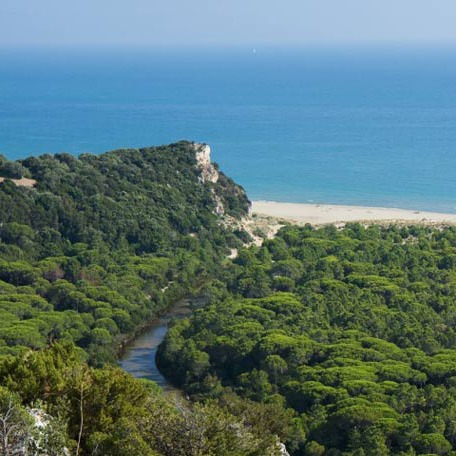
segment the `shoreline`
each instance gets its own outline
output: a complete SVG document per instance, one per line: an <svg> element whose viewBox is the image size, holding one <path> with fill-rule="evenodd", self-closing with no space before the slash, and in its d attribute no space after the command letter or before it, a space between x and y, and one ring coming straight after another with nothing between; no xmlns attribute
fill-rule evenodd
<svg viewBox="0 0 456 456"><path fill-rule="evenodd" d="M342 224L352 222L388 224L408 224L412 223L426 225L456 225L456 214L452 214L435 212L394 208L324 204L293 203L256 200L258 201L252 201L252 214L255 214L277 218L293 223L304 224L308 223L316 226L332 224Z"/></svg>

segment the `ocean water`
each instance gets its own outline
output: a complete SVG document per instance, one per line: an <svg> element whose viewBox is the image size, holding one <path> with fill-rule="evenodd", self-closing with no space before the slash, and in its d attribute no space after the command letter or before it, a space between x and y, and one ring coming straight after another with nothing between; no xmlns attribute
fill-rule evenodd
<svg viewBox="0 0 456 456"><path fill-rule="evenodd" d="M141 49L4 50L0 50L0 152L11 159L54 152L102 152L117 148L156 145L186 139L210 143L214 158L224 171L245 187L251 199L384 206L456 212L456 49L264 49L258 48L256 54L250 49L174 50L162 51Z"/></svg>

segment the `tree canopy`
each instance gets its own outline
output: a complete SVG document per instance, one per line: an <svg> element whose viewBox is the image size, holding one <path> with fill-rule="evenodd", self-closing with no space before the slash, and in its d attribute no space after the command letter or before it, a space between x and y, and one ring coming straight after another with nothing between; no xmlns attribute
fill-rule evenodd
<svg viewBox="0 0 456 456"><path fill-rule="evenodd" d="M275 239L265 241L261 248L254 247L242 251L215 286L220 289L211 305L194 313L190 320L175 322L159 351L159 361L164 372L191 394L201 398L213 395L211 384L215 381L220 384L220 391L229 390L244 398L262 403L280 403L285 410L292 409L305 431L306 439L297 442L290 433L287 447L300 454L449 454L456 445L455 423L456 417L456 335L455 330L456 300L456 271L453 261L456 250L456 228L435 229L423 227L364 227L358 224L348 224L344 229L286 226Z"/></svg>

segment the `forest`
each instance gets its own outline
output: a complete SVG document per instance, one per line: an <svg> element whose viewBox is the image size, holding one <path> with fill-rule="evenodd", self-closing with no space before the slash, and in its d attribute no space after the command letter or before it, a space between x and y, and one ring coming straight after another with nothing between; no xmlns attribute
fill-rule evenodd
<svg viewBox="0 0 456 456"><path fill-rule="evenodd" d="M255 414L267 415L268 405L248 404L233 397L230 407L208 402L193 405L187 401L166 399L153 383L136 380L116 366L116 358L124 343L140 331L143 325L166 310L169 305L183 296L192 296L220 268L231 248L240 247L247 235L222 223L216 209L222 206L225 218L239 218L247 214L249 203L244 191L219 170L217 182L203 182L195 155L195 143L183 142L154 148L120 150L96 156L85 154L77 158L67 154L45 155L15 162L0 158L0 176L7 178L0 185L0 453L6 455L26 454L35 455L249 455L276 454L276 436L271 433L267 437ZM34 188L19 186L13 181L22 177L35 179Z"/></svg>
<svg viewBox="0 0 456 456"><path fill-rule="evenodd" d="M159 365L179 385L198 399L222 397L228 391L246 399L276 406L292 414L294 431L283 437L290 454L319 455L379 455L452 454L456 444L456 269L456 228L362 226L348 223L343 229L288 226L283 228L275 239L265 241L262 246L241 250L233 265L225 269L223 278L208 285L207 293L211 296L211 306L197 310L190 319L177 322L171 327L159 352Z"/></svg>
<svg viewBox="0 0 456 456"><path fill-rule="evenodd" d="M291 456L456 455L456 227L347 225L343 228L285 225L273 239L248 247L249 235L233 222L248 216L249 202L244 190L212 165L218 179L206 179L196 156L198 144L182 142L167 146L119 150L99 155L45 155L12 162L0 156L0 161L0 241L0 454L16 455L284 456L283 443ZM115 365L123 346L177 299L194 296L205 297L189 318L172 322L156 359L165 376L183 391L182 396L166 396L153 382L135 379ZM37 181L33 187L20 186L13 180L25 177Z"/></svg>
<svg viewBox="0 0 456 456"><path fill-rule="evenodd" d="M115 359L116 350L126 335L135 332L140 324L158 314L179 297L190 295L211 273L228 247L240 245L239 233L233 233L221 226L214 212L215 204L214 193L223 203L227 216L239 217L248 211L248 201L242 189L221 173L217 183L202 185L198 179L200 172L196 167L194 146L189 143L179 143L172 146L139 150L121 150L97 156L87 154L78 158L65 154L34 157L18 162L1 161L0 174L10 177L30 176L37 181L35 188L20 187L8 180L0 184L0 313L0 355L18 355L29 349L43 349L55 340L72 342L84 349L94 366Z"/></svg>

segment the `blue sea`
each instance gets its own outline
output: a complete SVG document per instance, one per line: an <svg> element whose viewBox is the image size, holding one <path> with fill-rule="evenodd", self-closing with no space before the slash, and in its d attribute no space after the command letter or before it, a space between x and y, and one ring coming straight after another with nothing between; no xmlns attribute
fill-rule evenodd
<svg viewBox="0 0 456 456"><path fill-rule="evenodd" d="M245 187L251 199L381 206L456 212L456 49L368 49L256 49L154 50L132 49L0 50L0 152L11 159L46 153L67 152L78 154L85 152L98 153L118 148L164 144L183 139L210 143L214 158L224 171Z"/></svg>

